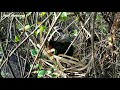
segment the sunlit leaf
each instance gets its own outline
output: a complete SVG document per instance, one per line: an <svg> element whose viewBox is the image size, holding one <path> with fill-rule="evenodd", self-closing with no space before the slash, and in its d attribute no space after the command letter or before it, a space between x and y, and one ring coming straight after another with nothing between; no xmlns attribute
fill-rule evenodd
<svg viewBox="0 0 120 90"><path fill-rule="evenodd" d="M29 31L31 28L31 26L29 25L27 25L23 28L25 28L25 31Z"/></svg>
<svg viewBox="0 0 120 90"><path fill-rule="evenodd" d="M37 30L35 33L36 38L40 32L40 29L37 29Z"/></svg>
<svg viewBox="0 0 120 90"><path fill-rule="evenodd" d="M76 29L72 31L71 36L77 36L78 34L78 30Z"/></svg>
<svg viewBox="0 0 120 90"><path fill-rule="evenodd" d="M68 13L67 15L67 12L63 12L61 15L61 17L67 17Z"/></svg>
<svg viewBox="0 0 120 90"><path fill-rule="evenodd" d="M79 19L79 17L76 17L76 21L80 20Z"/></svg>
<svg viewBox="0 0 120 90"><path fill-rule="evenodd" d="M60 17L60 19L64 21L68 19L68 15L67 12L63 12Z"/></svg>
<svg viewBox="0 0 120 90"><path fill-rule="evenodd" d="M44 12L43 12L39 15L42 17L43 17L48 13Z"/></svg>
<svg viewBox="0 0 120 90"><path fill-rule="evenodd" d="M40 30L43 32L48 28L45 26L40 26Z"/></svg>
<svg viewBox="0 0 120 90"><path fill-rule="evenodd" d="M36 63L35 68L39 68L39 66L41 65L37 64Z"/></svg>
<svg viewBox="0 0 120 90"><path fill-rule="evenodd" d="M55 58L53 57L52 55L50 58L51 60Z"/></svg>
<svg viewBox="0 0 120 90"><path fill-rule="evenodd" d="M21 36L17 35L15 37L15 42L19 42L20 41L20 37Z"/></svg>
<svg viewBox="0 0 120 90"><path fill-rule="evenodd" d="M78 30L75 29L73 32L74 36L77 36L78 34Z"/></svg>
<svg viewBox="0 0 120 90"><path fill-rule="evenodd" d="M46 70L41 70L39 71L38 72L38 78L41 78L45 76L46 72Z"/></svg>
<svg viewBox="0 0 120 90"><path fill-rule="evenodd" d="M112 37L108 37L108 41L111 42L112 42Z"/></svg>

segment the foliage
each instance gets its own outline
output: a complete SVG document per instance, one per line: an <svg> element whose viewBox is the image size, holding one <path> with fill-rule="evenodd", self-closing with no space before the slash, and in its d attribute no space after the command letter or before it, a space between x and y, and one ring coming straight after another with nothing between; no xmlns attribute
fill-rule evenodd
<svg viewBox="0 0 120 90"><path fill-rule="evenodd" d="M15 37L15 42L19 42L20 41L20 37L21 36L17 35Z"/></svg>
<svg viewBox="0 0 120 90"><path fill-rule="evenodd" d="M119 33L120 32L116 31L120 29L115 25L120 25L118 24L120 23L116 24L119 19L120 18L117 18L115 14L120 15L114 12L97 12L95 15L95 12L39 12L1 12L1 18L3 18L2 15L6 14L11 14L17 17L13 18L10 18L10 15L8 15L8 18L3 19L0 23L0 41L3 45L3 53L2 51L2 47L0 47L0 59L3 64L2 60L9 58L10 61L13 61L18 68L16 71L12 70L6 71L5 66L2 66L4 67L1 72L2 76L8 75L8 77L14 77L14 72L15 74L18 78L20 77L27 77L27 73L31 72L31 74L35 73L37 76L37 78L64 78L68 77L71 78L78 77L82 78L85 77L90 78L99 77L97 78L104 77L120 77L119 73L119 68L117 65L113 65L113 63L119 64L118 60L120 59L120 55L117 54L119 50L120 46L119 44L120 40L119 37ZM66 46L69 42L69 48L67 47L66 48L69 52L70 45L74 46L73 47L73 55L69 56L61 52L53 46L53 47L49 45L49 40L52 40L57 41L63 43L63 44L60 48L56 43L56 47L63 51L63 50L62 46ZM59 26L61 29L56 30L54 26ZM111 63L111 61L116 59L116 61ZM114 69L113 67L117 70L114 74ZM118 19L115 23L114 18ZM18 69L19 71L20 69L19 73L20 74L16 73ZM115 58L113 54L113 52L116 56ZM29 67L33 69L30 71ZM58 56L57 53L61 53ZM6 61L4 65L7 65ZM117 29L113 30L114 28L118 28ZM0 63L0 67L2 67L1 64ZM112 36L111 34L112 31ZM33 64L34 61L34 66ZM28 63L28 68L27 66Z"/></svg>

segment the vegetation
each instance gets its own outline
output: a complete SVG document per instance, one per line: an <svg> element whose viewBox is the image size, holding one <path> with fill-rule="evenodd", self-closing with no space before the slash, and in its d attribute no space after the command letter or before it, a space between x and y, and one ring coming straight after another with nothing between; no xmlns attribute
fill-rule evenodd
<svg viewBox="0 0 120 90"><path fill-rule="evenodd" d="M120 12L1 12L0 17L0 73L1 73L0 77L7 78L118 78L120 77L119 72L120 74L119 68L120 56L119 52L120 44L119 30L120 26ZM49 46L53 45L54 47Z"/></svg>

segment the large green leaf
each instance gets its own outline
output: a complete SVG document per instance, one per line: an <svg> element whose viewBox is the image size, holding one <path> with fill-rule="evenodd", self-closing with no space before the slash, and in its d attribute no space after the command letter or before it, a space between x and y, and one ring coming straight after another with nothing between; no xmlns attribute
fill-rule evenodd
<svg viewBox="0 0 120 90"><path fill-rule="evenodd" d="M67 12L63 12L60 17L60 19L64 21L68 19L68 13Z"/></svg>
<svg viewBox="0 0 120 90"><path fill-rule="evenodd" d="M23 28L25 28L25 31L29 31L31 28L31 26L29 25L27 25Z"/></svg>
<svg viewBox="0 0 120 90"><path fill-rule="evenodd" d="M61 15L61 17L63 17L67 18L67 14L68 16L67 12L63 12Z"/></svg>
<svg viewBox="0 0 120 90"><path fill-rule="evenodd" d="M46 70L41 70L39 71L38 72L38 78L41 78L45 76L46 72Z"/></svg>

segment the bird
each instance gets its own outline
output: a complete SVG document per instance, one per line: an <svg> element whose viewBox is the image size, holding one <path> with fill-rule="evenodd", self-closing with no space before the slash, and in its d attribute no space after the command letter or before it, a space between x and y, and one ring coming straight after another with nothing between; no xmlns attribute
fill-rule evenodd
<svg viewBox="0 0 120 90"><path fill-rule="evenodd" d="M69 36L70 36L64 33L64 34L62 28L58 27L58 26L55 26L54 30L56 30L58 34L59 33L59 35L58 36L54 35L54 38L53 38L49 41L49 47L50 49L54 48L56 50L56 53L54 54L59 55L59 54L64 54L66 51L71 43L71 40ZM67 52L66 55L71 56L73 55L73 45L72 44L68 51ZM57 29L57 30L56 29Z"/></svg>
<svg viewBox="0 0 120 90"><path fill-rule="evenodd" d="M49 47L54 48L56 51L55 55L56 53L56 55L63 54L65 53L71 43L69 42L61 41L63 42L58 41L50 40L49 45ZM66 55L71 56L73 55L73 46L71 46L66 54Z"/></svg>

